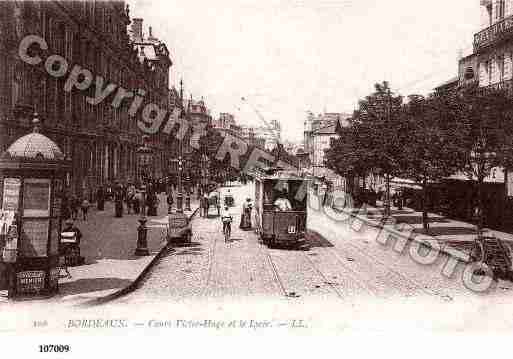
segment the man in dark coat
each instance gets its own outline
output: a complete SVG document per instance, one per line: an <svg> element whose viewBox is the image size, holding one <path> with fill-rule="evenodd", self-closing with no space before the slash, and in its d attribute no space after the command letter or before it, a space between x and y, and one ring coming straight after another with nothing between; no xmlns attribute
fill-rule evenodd
<svg viewBox="0 0 513 359"><path fill-rule="evenodd" d="M123 206L124 192L122 186L118 184L115 189L114 193L115 199L115 217L119 218L123 216Z"/></svg>
<svg viewBox="0 0 513 359"><path fill-rule="evenodd" d="M98 187L97 194L97 205L98 211L102 211L104 210L105 198L105 191L103 187L103 185L102 185Z"/></svg>

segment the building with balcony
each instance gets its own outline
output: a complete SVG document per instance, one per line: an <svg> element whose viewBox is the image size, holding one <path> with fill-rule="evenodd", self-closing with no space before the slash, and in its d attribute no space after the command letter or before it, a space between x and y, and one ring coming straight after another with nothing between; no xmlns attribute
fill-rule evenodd
<svg viewBox="0 0 513 359"><path fill-rule="evenodd" d="M65 91L64 86L67 76L58 78L50 76L43 65L32 66L19 59L18 50L20 42L26 35L33 34L44 38L50 48L42 57L54 54L62 55L69 64L77 64L91 71L94 76L102 76L106 82L133 92L140 88L145 92L144 103L152 102L167 108L169 96L167 92L171 62L166 46L153 37L145 40L142 34L142 19L131 21L128 8L123 1L1 1L0 9L0 151L5 150L13 141L29 131L33 113L37 112L43 122L42 132L55 142L72 161L72 174L68 184L71 191L90 196L98 185L115 180L137 179L138 173L136 150L142 143L142 134L137 125L137 120L141 115L141 109L133 117L129 115L130 101L123 101L121 106L113 107L111 96L95 106L86 101L87 96L95 97L95 85L84 91ZM154 176L160 176L166 154L160 136L152 136L150 141L154 151ZM131 37L127 27L132 23Z"/></svg>
<svg viewBox="0 0 513 359"><path fill-rule="evenodd" d="M459 85L464 86L472 84L476 84L480 87L485 87L492 86L498 88L512 89L513 71L513 0L480 0L481 10L481 29L478 33L474 34L473 49L473 53L459 60L459 70L458 68Z"/></svg>
<svg viewBox="0 0 513 359"><path fill-rule="evenodd" d="M474 35L472 53L462 56L458 62L458 71L457 82L452 79L435 88L435 93L442 93L471 86L476 86L483 91L490 88L506 90L513 97L513 0L479 0L481 12L481 29ZM498 167L491 170L491 175L484 179L485 185L483 197L485 218L485 225L491 228L513 230L513 173ZM473 220L473 212L477 195L473 182L460 172L444 180L446 192L451 194L451 199L445 204L451 208L448 215L462 220L469 221Z"/></svg>

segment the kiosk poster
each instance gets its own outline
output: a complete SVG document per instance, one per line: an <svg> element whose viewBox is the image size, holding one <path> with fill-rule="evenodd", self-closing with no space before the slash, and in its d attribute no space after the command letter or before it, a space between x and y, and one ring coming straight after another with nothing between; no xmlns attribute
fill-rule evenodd
<svg viewBox="0 0 513 359"><path fill-rule="evenodd" d="M23 257L43 257L47 256L47 248L49 224L47 220L30 220L26 219L23 224L22 230L23 230L20 249L20 255Z"/></svg>
<svg viewBox="0 0 513 359"><path fill-rule="evenodd" d="M40 293L44 288L44 283L46 275L45 271L25 271L17 273L17 289L18 293L23 294Z"/></svg>
<svg viewBox="0 0 513 359"><path fill-rule="evenodd" d="M21 184L20 179L16 178L4 178L3 184L2 209L6 211L14 211L18 210L19 199L19 195Z"/></svg>
<svg viewBox="0 0 513 359"><path fill-rule="evenodd" d="M17 259L18 234L17 225L11 225L9 229L8 233L6 237L5 245L2 252L2 258L5 263L15 263Z"/></svg>
<svg viewBox="0 0 513 359"><path fill-rule="evenodd" d="M49 216L50 194L50 180L46 179L26 179L24 182L24 216L33 217L42 217Z"/></svg>

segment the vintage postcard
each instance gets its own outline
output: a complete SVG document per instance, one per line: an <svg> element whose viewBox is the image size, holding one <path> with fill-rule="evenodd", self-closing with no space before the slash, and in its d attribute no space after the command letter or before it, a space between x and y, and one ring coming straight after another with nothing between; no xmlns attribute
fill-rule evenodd
<svg viewBox="0 0 513 359"><path fill-rule="evenodd" d="M244 336L252 348L264 338L353 335L368 332L433 334L503 332L513 330L513 316L509 316L513 285L513 0L393 1L362 0L246 0L0 1L0 337L5 337L7 351L64 358L99 353L87 339L97 335L105 353L115 353L106 338L112 335L123 355L148 355L142 349L162 350L194 338L191 347L210 355L207 346L198 345L199 338ZM294 356L312 356L298 344L281 345L282 350L294 346ZM382 356L381 347L364 343L359 345Z"/></svg>

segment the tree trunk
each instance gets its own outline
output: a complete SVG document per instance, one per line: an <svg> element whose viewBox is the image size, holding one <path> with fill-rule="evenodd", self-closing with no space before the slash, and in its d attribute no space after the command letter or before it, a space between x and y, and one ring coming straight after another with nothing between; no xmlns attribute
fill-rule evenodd
<svg viewBox="0 0 513 359"><path fill-rule="evenodd" d="M477 226L478 238L482 240L482 230L484 226L483 206L482 189L484 180L481 176L478 179L478 209L478 217Z"/></svg>
<svg viewBox="0 0 513 359"><path fill-rule="evenodd" d="M427 208L427 199L428 195L427 182L426 178L424 178L422 183L423 187L422 202L422 220L423 228L426 233L429 231L429 220Z"/></svg>
<svg viewBox="0 0 513 359"><path fill-rule="evenodd" d="M385 217L390 217L391 213L390 208L390 176L387 172L385 179L386 177L386 182L385 201L384 207L385 211Z"/></svg>

